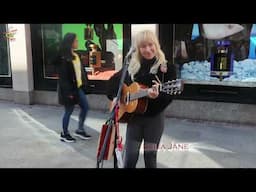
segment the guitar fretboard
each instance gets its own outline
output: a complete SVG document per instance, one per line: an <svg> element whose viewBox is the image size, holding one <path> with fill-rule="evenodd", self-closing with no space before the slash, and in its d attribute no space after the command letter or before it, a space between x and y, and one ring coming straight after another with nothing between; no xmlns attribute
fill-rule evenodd
<svg viewBox="0 0 256 192"><path fill-rule="evenodd" d="M183 84L181 80L172 80L174 81L169 81L162 84L161 84L159 88L159 92L164 92L170 95L176 94L180 94L183 89ZM148 94L148 89L140 89L138 92L134 93L129 93L128 91L128 94L126 98L127 100L127 102L139 99L139 98L146 97Z"/></svg>
<svg viewBox="0 0 256 192"><path fill-rule="evenodd" d="M135 100L146 96L148 95L148 94L147 90L149 89L145 89L141 90L138 92L130 95L130 97L129 101Z"/></svg>

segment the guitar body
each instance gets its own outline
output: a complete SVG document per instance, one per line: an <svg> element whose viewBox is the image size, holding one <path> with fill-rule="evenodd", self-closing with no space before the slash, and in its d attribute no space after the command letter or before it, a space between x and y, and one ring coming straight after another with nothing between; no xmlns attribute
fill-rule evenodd
<svg viewBox="0 0 256 192"><path fill-rule="evenodd" d="M148 105L148 97L147 99L148 91L148 87L147 87L136 82L133 82L132 84L128 86L125 83L124 86L123 84L118 113L118 118L119 122L127 122L132 115L135 114L142 114L146 112ZM164 92L169 95L173 95L180 94L183 90L184 84L182 80L181 79L177 79L175 80L169 81L159 84L160 88L159 92ZM113 103L110 107L111 111L113 107Z"/></svg>
<svg viewBox="0 0 256 192"><path fill-rule="evenodd" d="M148 103L148 99L145 97L126 102L127 98L130 95L139 92L140 89L144 89L148 87L141 85L136 82L135 82L128 86L125 84L123 85L122 92L121 96L119 109L118 114L118 118L120 122L127 122L131 116L135 113L136 114L142 114L146 111Z"/></svg>
<svg viewBox="0 0 256 192"><path fill-rule="evenodd" d="M146 111L148 103L148 99L146 98L141 98L137 100L137 106L134 110L133 112L130 112L132 113L126 111L126 107L125 104L121 104L119 108L119 122L125 123L128 122L129 119L135 114L142 114ZM131 105L134 107L134 104ZM132 108L131 106L130 108Z"/></svg>

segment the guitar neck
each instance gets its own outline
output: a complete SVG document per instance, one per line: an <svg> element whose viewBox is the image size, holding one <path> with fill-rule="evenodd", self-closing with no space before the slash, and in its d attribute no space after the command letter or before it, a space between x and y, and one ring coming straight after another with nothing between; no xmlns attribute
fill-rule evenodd
<svg viewBox="0 0 256 192"><path fill-rule="evenodd" d="M145 97L148 95L148 89L143 89L141 90L136 93L131 94L129 98L129 101L135 100L140 98Z"/></svg>
<svg viewBox="0 0 256 192"><path fill-rule="evenodd" d="M170 81L163 83L165 84L160 85L159 90L159 92L163 92L169 94L167 95L180 94L183 89L183 82L180 80L172 80L174 81ZM140 89L138 92L134 93L129 93L131 94L127 97L128 101L131 101L136 100L140 98L145 97L148 95L148 89L150 88L145 88L147 89Z"/></svg>

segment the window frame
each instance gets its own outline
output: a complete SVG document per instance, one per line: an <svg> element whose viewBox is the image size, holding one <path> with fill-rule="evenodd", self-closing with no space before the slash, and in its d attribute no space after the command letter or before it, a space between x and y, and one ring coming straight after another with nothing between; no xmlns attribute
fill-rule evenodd
<svg viewBox="0 0 256 192"><path fill-rule="evenodd" d="M10 44L8 39L6 39L7 45L7 53L8 71L8 75L1 75L0 73L0 87L7 88L11 88L12 86L12 70L11 66L10 51ZM8 24L2 24L0 25L5 25L5 32L8 32ZM0 34L3 35L5 34ZM4 38L6 37L1 37Z"/></svg>

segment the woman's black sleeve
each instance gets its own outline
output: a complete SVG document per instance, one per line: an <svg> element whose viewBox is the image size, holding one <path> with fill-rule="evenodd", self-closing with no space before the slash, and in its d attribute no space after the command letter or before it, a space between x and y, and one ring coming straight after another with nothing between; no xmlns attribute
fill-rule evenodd
<svg viewBox="0 0 256 192"><path fill-rule="evenodd" d="M74 87L72 82L72 78L71 71L69 67L69 66L64 59L60 59L59 62L58 70L59 78L59 84L62 91L64 95L74 95Z"/></svg>

